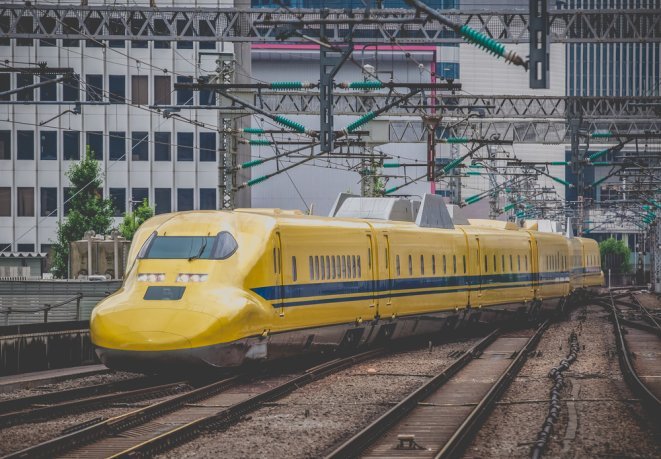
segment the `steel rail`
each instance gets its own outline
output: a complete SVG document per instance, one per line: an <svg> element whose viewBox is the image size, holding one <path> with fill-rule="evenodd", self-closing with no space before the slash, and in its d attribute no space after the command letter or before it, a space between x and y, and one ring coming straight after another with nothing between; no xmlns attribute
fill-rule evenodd
<svg viewBox="0 0 661 459"><path fill-rule="evenodd" d="M641 310L646 317L647 321L652 323L656 330L656 334L661 334L661 325L654 316L654 315L650 313L648 309L630 292L630 297L635 305Z"/></svg>
<svg viewBox="0 0 661 459"><path fill-rule="evenodd" d="M500 331L496 330L483 339L463 354L448 367L422 386L410 394L391 409L355 435L334 449L326 458L333 459L358 457L365 450L373 444L393 426L404 418L423 400L438 390L452 377L472 361L497 338ZM516 357L497 381L464 421L436 457L450 457L458 454L480 425L501 393L518 372L531 348L535 345L548 325L548 321L541 326L518 353Z"/></svg>
<svg viewBox="0 0 661 459"><path fill-rule="evenodd" d="M5 458L49 458L75 448L123 431L175 410L187 404L203 399L230 388L240 381L241 376L232 376L212 383L192 391L126 414L105 420L82 429L41 443L7 455Z"/></svg>
<svg viewBox="0 0 661 459"><path fill-rule="evenodd" d="M201 418L187 424L175 428L156 437L111 456L113 458L121 458L150 457L157 453L171 448L179 444L190 440L211 429L225 429L234 423L247 413L259 408L263 402L269 402L284 396L309 383L353 365L385 353L384 347L354 355L330 361L307 370L301 375L293 378L273 388L235 404L212 415Z"/></svg>
<svg viewBox="0 0 661 459"><path fill-rule="evenodd" d="M190 384L181 381L147 387L144 387L107 394L65 401L47 406L40 406L32 409L28 408L20 411L7 412L0 415L0 428L31 422L63 417L68 414L89 410L120 401L125 403L129 403L147 399L171 395L184 390ZM39 396L25 398L39 400ZM41 404L40 402L34 402L31 404ZM46 395L58 395L56 393ZM43 398L47 400L48 396Z"/></svg>
<svg viewBox="0 0 661 459"><path fill-rule="evenodd" d="M610 301L611 299L610 307L612 314L620 367L624 377L632 390L644 401L643 406L657 422L661 419L661 401L642 381L638 376L629 356L629 351L624 338L623 329L615 303L611 292L609 291Z"/></svg>

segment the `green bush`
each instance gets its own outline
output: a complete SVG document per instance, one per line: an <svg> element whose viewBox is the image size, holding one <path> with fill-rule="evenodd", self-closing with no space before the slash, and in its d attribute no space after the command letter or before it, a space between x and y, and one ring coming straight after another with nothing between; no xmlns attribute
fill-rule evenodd
<svg viewBox="0 0 661 459"><path fill-rule="evenodd" d="M620 272L627 273L631 271L630 254L630 250L627 245L621 240L617 240L612 237L599 243L600 254L601 256L602 267L604 267L604 263L607 256L610 255L621 259Z"/></svg>

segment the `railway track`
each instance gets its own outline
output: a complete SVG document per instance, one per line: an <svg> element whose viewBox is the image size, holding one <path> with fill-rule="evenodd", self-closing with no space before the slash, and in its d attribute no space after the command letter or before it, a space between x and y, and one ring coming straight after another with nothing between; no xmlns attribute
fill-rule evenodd
<svg viewBox="0 0 661 459"><path fill-rule="evenodd" d="M140 377L126 380L77 388L7 400L0 402L0 428L2 428L29 422L41 421L83 411L87 411L117 403L132 403L146 399L167 396L190 388L190 383L183 381L168 381L164 383L163 378L151 377Z"/></svg>
<svg viewBox="0 0 661 459"><path fill-rule="evenodd" d="M79 457L136 457L149 456L189 440L211 428L224 428L239 420L241 416L261 406L263 402L271 401L283 396L308 383L352 365L383 354L385 349L377 349L330 361L291 375L282 375L263 379L242 375L225 378L186 393L176 395L165 400L114 418L109 419L11 454L6 458Z"/></svg>
<svg viewBox="0 0 661 459"><path fill-rule="evenodd" d="M521 368L529 352L533 349L548 326L547 321L535 331L521 331L502 333L497 330L486 337L458 358L454 363L416 390L379 418L329 453L328 458L375 457L383 458L394 457L455 457L463 450L490 411L493 405Z"/></svg>
<svg viewBox="0 0 661 459"><path fill-rule="evenodd" d="M599 301L601 305L609 308L612 314L621 371L632 390L644 401L643 406L655 422L661 422L661 327L657 313L651 311L640 303L633 294L615 294L610 290L607 296ZM629 301L623 301L624 297L629 297Z"/></svg>

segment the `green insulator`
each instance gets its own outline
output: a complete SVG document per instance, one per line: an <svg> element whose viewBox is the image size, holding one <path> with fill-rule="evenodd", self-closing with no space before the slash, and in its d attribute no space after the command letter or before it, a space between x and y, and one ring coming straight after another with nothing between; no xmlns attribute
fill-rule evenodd
<svg viewBox="0 0 661 459"><path fill-rule="evenodd" d="M244 133L253 134L264 134L265 132L265 130L261 128L260 128L246 127L248 128L243 128L242 132Z"/></svg>
<svg viewBox="0 0 661 459"><path fill-rule="evenodd" d="M640 207L644 210L649 211L651 208L651 206L647 205L643 205Z"/></svg>
<svg viewBox="0 0 661 459"><path fill-rule="evenodd" d="M573 185L568 182L564 180L557 177L550 176L550 178L558 183L562 184L566 186L570 187Z"/></svg>
<svg viewBox="0 0 661 459"><path fill-rule="evenodd" d="M463 25L460 29L460 33L464 39L500 57L504 56L505 50L505 46L484 34L473 29L467 25Z"/></svg>
<svg viewBox="0 0 661 459"><path fill-rule="evenodd" d="M600 167L611 166L613 165L612 162L608 162L606 161L602 162L596 161L598 162L592 162L591 165L593 166Z"/></svg>
<svg viewBox="0 0 661 459"><path fill-rule="evenodd" d="M386 189L384 193L387 194L391 193L395 191L397 191L398 187L392 187L388 189Z"/></svg>
<svg viewBox="0 0 661 459"><path fill-rule="evenodd" d="M470 176L480 176L481 174L481 172L477 171L467 171L467 175Z"/></svg>
<svg viewBox="0 0 661 459"><path fill-rule="evenodd" d="M384 163L383 166L383 168L398 168L400 167L400 163Z"/></svg>
<svg viewBox="0 0 661 459"><path fill-rule="evenodd" d="M654 200L650 200L651 203L658 208L660 208L661 210L661 204Z"/></svg>
<svg viewBox="0 0 661 459"><path fill-rule="evenodd" d="M470 197L465 200L466 204L472 204L477 202L483 199L486 195L481 196L477 195L475 195Z"/></svg>
<svg viewBox="0 0 661 459"><path fill-rule="evenodd" d="M266 176L260 176L262 177L255 178L248 181L247 184L248 186L252 186L256 184L260 183L268 179L270 177Z"/></svg>
<svg viewBox="0 0 661 459"><path fill-rule="evenodd" d="M282 82L271 82L270 84L270 88L273 89L287 90L300 89L304 86L302 82L290 81L284 81Z"/></svg>
<svg viewBox="0 0 661 459"><path fill-rule="evenodd" d="M569 164L569 162L567 161L553 161L548 164L555 166L568 166Z"/></svg>
<svg viewBox="0 0 661 459"><path fill-rule="evenodd" d="M368 112L368 113L364 115L358 119L347 126L346 131L350 133L354 131L359 127L365 124L370 121L378 115L374 112Z"/></svg>
<svg viewBox="0 0 661 459"><path fill-rule="evenodd" d="M258 146L261 145L263 146L272 145L273 142L269 140L265 139L250 139L248 142L249 145L254 145Z"/></svg>
<svg viewBox="0 0 661 459"><path fill-rule="evenodd" d="M463 159L462 158L459 158L455 159L449 163L443 168L443 172L446 173L455 168L461 163Z"/></svg>
<svg viewBox="0 0 661 459"><path fill-rule="evenodd" d="M305 133L305 129L303 125L287 118L280 115L274 116L274 120L278 123L290 128L300 133Z"/></svg>
<svg viewBox="0 0 661 459"><path fill-rule="evenodd" d="M602 150L593 154L588 157L589 161L593 161L598 158L610 152L610 149L604 149L606 150ZM596 137L596 133L591 135L593 136L591 137Z"/></svg>
<svg viewBox="0 0 661 459"><path fill-rule="evenodd" d="M591 133L591 138L608 138L613 137L613 133L609 131L607 132L597 132Z"/></svg>
<svg viewBox="0 0 661 459"><path fill-rule="evenodd" d="M604 177L604 178L598 180L594 182L589 186L594 187L595 187L602 183L608 179L608 177Z"/></svg>
<svg viewBox="0 0 661 459"><path fill-rule="evenodd" d="M363 90L368 89L379 89L383 88L383 82L376 80L374 81L365 81L351 82L348 87L351 89L359 89Z"/></svg>
<svg viewBox="0 0 661 459"><path fill-rule="evenodd" d="M445 139L445 143L452 144L464 144L469 142L469 139L464 137L449 137Z"/></svg>
<svg viewBox="0 0 661 459"><path fill-rule="evenodd" d="M262 159L256 159L241 164L240 168L248 168L256 166L263 163L265 161Z"/></svg>
<svg viewBox="0 0 661 459"><path fill-rule="evenodd" d="M506 213L507 212L515 208L517 204L515 203L514 203L506 205L503 209Z"/></svg>
<svg viewBox="0 0 661 459"><path fill-rule="evenodd" d="M485 166L481 165L474 164L467 167L472 168L476 169L479 168L485 168L483 167Z"/></svg>

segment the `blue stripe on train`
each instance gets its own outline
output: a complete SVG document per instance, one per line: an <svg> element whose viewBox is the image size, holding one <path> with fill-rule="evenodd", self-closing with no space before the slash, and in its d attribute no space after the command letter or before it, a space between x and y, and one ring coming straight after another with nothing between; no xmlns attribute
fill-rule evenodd
<svg viewBox="0 0 661 459"><path fill-rule="evenodd" d="M525 287L532 282L534 275L530 273L515 274L511 273L485 276L430 277L380 280L329 282L310 284L293 284L282 286L271 286L252 288L254 292L269 301L286 301L299 298L342 295L342 297L289 302L283 306L296 306L310 304L365 300L379 298L462 292L472 288L495 289ZM549 283L565 279L569 276L569 272L557 272L553 273L540 273L540 283ZM398 292L402 290L416 290L418 289L434 289L415 292ZM506 283L518 285L488 285ZM362 293L366 295L348 297L347 295L355 295Z"/></svg>

